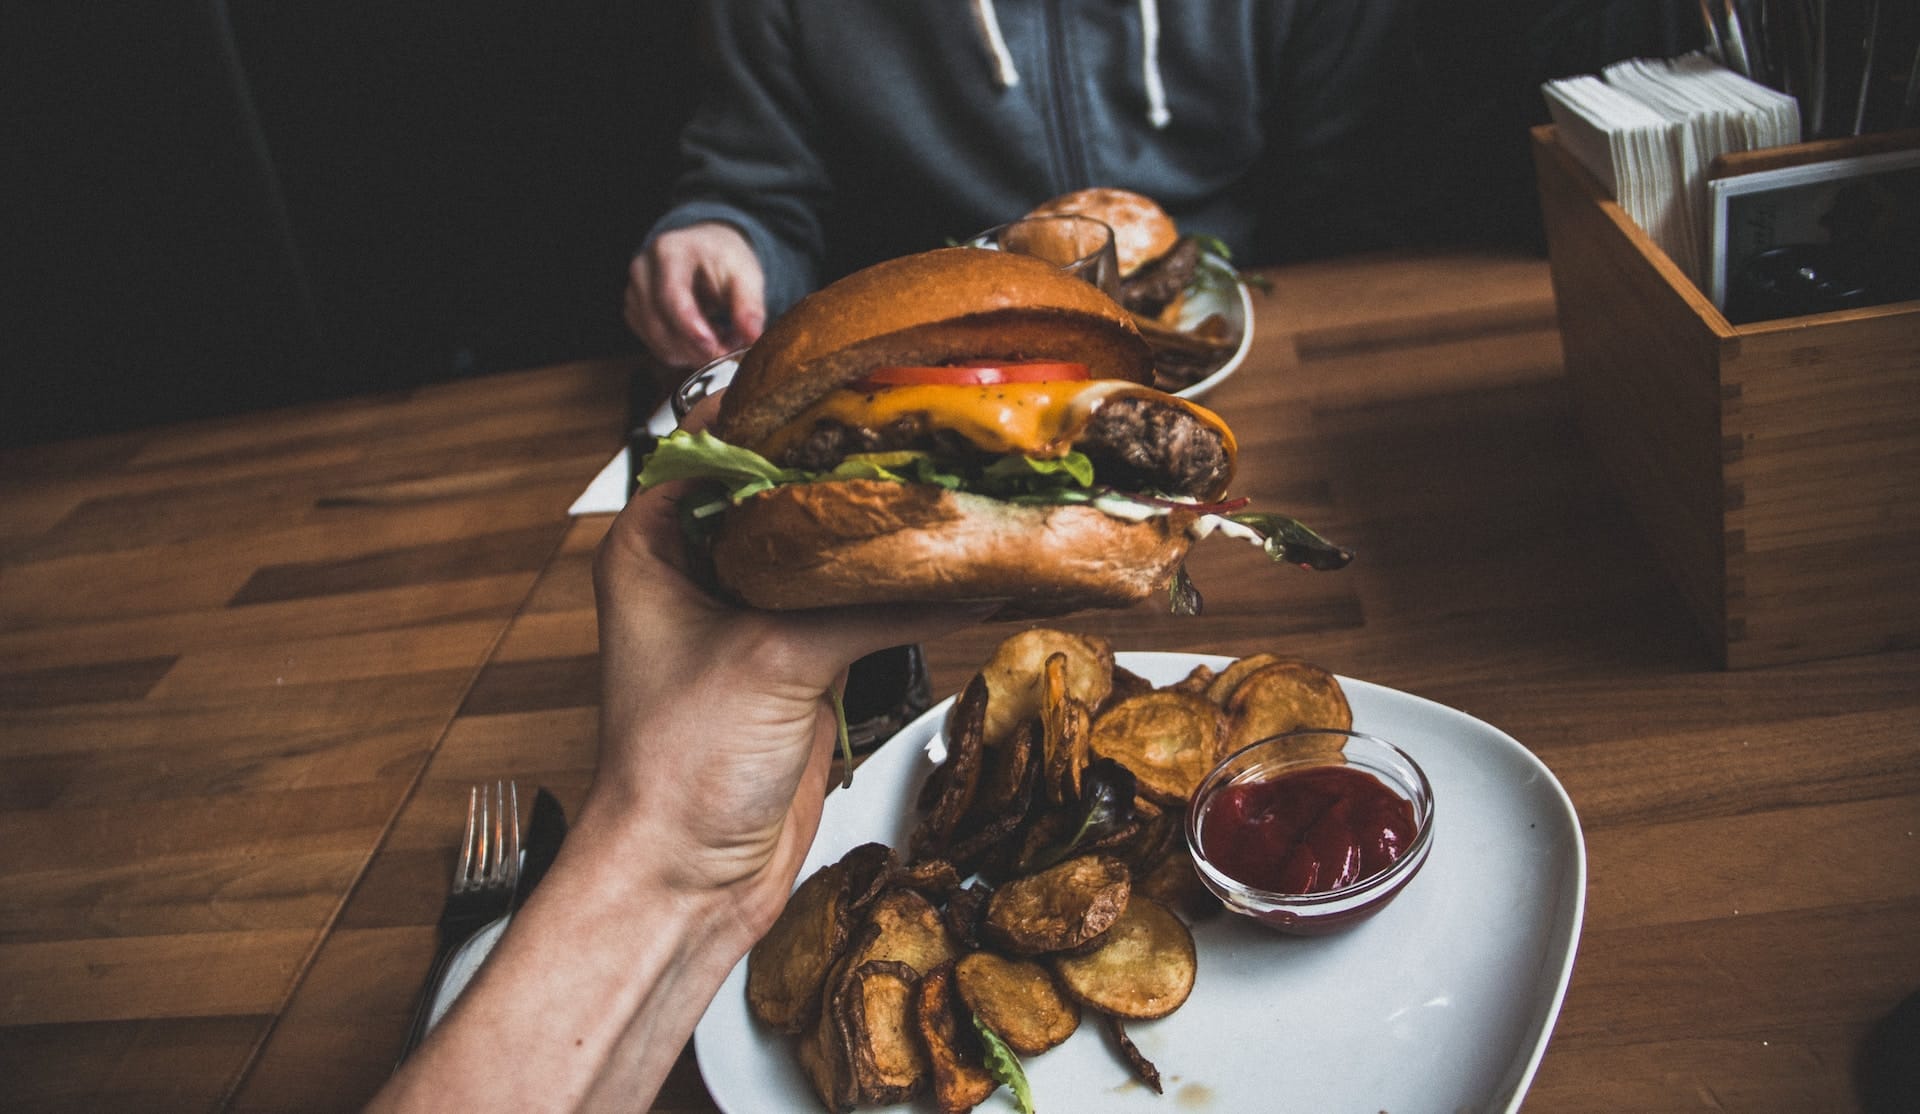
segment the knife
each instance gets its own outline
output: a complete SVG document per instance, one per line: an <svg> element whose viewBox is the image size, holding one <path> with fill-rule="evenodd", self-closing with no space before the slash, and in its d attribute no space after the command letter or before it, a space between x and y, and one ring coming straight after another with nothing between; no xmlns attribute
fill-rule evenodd
<svg viewBox="0 0 1920 1114"><path fill-rule="evenodd" d="M550 791L542 787L537 790L526 832L522 841L523 853L520 880L511 905L511 911L518 911L551 865L567 834L568 824L563 807Z"/></svg>

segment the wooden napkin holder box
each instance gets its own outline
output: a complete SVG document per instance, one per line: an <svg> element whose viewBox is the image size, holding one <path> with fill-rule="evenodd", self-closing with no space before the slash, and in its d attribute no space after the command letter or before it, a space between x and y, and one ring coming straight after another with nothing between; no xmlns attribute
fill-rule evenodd
<svg viewBox="0 0 1920 1114"><path fill-rule="evenodd" d="M1569 383L1580 427L1725 667L1744 668L1920 646L1920 300L1734 326L1608 194L1544 125L1533 130L1532 146Z"/></svg>

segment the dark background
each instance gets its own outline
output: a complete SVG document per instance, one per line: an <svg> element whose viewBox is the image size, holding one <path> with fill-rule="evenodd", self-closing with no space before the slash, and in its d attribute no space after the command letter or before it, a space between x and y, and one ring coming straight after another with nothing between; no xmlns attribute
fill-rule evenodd
<svg viewBox="0 0 1920 1114"><path fill-rule="evenodd" d="M149 0L143 4L8 3L0 38L0 444L35 441L478 375L559 360L634 351L617 313L628 254L663 206L677 132L698 88L692 0L328 0ZM1524 128L1542 117L1537 82L1634 54L1671 54L1691 44L1693 23L1679 0L1426 0L1416 13L1422 64L1408 84L1425 119L1409 169L1432 210L1420 223L1430 237L1537 244L1537 222Z"/></svg>

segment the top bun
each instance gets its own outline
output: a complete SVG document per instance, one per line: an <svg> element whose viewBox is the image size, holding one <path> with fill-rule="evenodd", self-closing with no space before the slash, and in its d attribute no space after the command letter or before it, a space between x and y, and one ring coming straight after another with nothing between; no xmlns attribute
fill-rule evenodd
<svg viewBox="0 0 1920 1114"><path fill-rule="evenodd" d="M1153 383L1153 354L1126 311L1095 287L1036 258L981 248L947 248L895 258L857 271L805 297L783 315L749 348L723 397L714 432L726 441L753 449L826 395L885 365L935 365L963 359L1055 359L1086 363L1094 378Z"/></svg>
<svg viewBox="0 0 1920 1114"><path fill-rule="evenodd" d="M1120 271L1123 276L1131 275L1142 266L1170 250L1179 238L1176 224L1160 205L1145 195L1117 188L1098 187L1071 192L1042 203L1026 215L1033 216L1080 214L1098 218L1113 228Z"/></svg>

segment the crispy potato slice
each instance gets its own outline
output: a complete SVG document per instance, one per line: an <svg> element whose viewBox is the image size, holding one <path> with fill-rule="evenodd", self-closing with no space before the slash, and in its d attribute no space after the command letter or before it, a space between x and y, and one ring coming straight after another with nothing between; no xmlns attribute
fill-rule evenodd
<svg viewBox="0 0 1920 1114"><path fill-rule="evenodd" d="M1201 879L1183 839L1168 848L1156 858L1134 868L1134 891L1136 895L1152 899L1171 908L1190 922L1201 920L1222 913L1225 907Z"/></svg>
<svg viewBox="0 0 1920 1114"><path fill-rule="evenodd" d="M796 1043L796 1054L800 1067L825 1108L833 1114L843 1114L854 1109L856 1097L839 1021L833 1008L821 1008L813 1022L802 1033ZM844 974L844 969L835 968L836 981Z"/></svg>
<svg viewBox="0 0 1920 1114"><path fill-rule="evenodd" d="M1091 716L1088 705L1072 695L1067 686L1067 656L1057 652L1047 659L1043 675L1041 718L1042 727L1043 785L1046 799L1054 805L1079 800L1081 775L1090 757Z"/></svg>
<svg viewBox="0 0 1920 1114"><path fill-rule="evenodd" d="M1064 1043L1077 1029L1081 1018L1078 1004L1063 996L1048 968L1033 960L1004 957L990 951L976 951L961 958L955 966L955 981L960 996L967 1006L1013 1050L1023 1055L1036 1055Z"/></svg>
<svg viewBox="0 0 1920 1114"><path fill-rule="evenodd" d="M983 882L975 881L956 888L949 893L942 914L943 923L958 947L968 949L976 948L979 944L978 933L992 889Z"/></svg>
<svg viewBox="0 0 1920 1114"><path fill-rule="evenodd" d="M1002 744L987 751L974 802L962 824L962 829L985 826L1009 810L1025 815L1033 782L1029 778L1029 766L1039 760L1042 744L1038 721L1030 721L1020 725Z"/></svg>
<svg viewBox="0 0 1920 1114"><path fill-rule="evenodd" d="M1018 773L1021 781L989 810L983 793L956 836L949 842L948 854L962 875L977 874L996 879L1004 875L1004 864L1018 845L1019 836L1030 817L1043 808L1039 785L1041 774L1037 723L1028 723L1016 731L1013 742L989 752L989 765L1001 758L1018 763L1018 769L1007 768L1006 774ZM996 796L1001 786L994 784Z"/></svg>
<svg viewBox="0 0 1920 1114"><path fill-rule="evenodd" d="M986 1100L1000 1086L983 1065L977 1034L960 1018L954 982L955 964L946 963L924 974L915 988L913 1003L915 1026L927 1054L932 1095L942 1114L964 1114Z"/></svg>
<svg viewBox="0 0 1920 1114"><path fill-rule="evenodd" d="M1102 1014L1105 1026L1138 1078L1156 1094L1163 1094L1163 1084L1158 1068L1138 1048L1126 1031L1122 1018L1109 1014Z"/></svg>
<svg viewBox="0 0 1920 1114"><path fill-rule="evenodd" d="M1113 681L1113 655L1110 643L1098 636L1074 634L1048 628L1031 628L1004 639L982 670L990 693L985 722L985 736L989 745L997 745L1010 735L1017 725L1040 714L1044 665L1048 657L1057 652L1067 654L1067 690L1091 709L1103 703Z"/></svg>
<svg viewBox="0 0 1920 1114"><path fill-rule="evenodd" d="M957 957L957 950L940 914L926 897L911 889L889 889L869 908L864 928L845 956L849 970L875 960L904 962L917 973L932 969L940 963Z"/></svg>
<svg viewBox="0 0 1920 1114"><path fill-rule="evenodd" d="M1305 727L1351 729L1352 712L1335 676L1323 669L1302 661L1278 661L1252 671L1238 685L1223 705L1229 720L1225 753L1231 753L1260 739Z"/></svg>
<svg viewBox="0 0 1920 1114"><path fill-rule="evenodd" d="M813 1017L830 967L849 937L854 919L850 906L849 870L844 861L820 868L796 888L770 930L749 950L747 968L747 998L752 1013L766 1024L785 1032L800 1033Z"/></svg>
<svg viewBox="0 0 1920 1114"><path fill-rule="evenodd" d="M886 1104L906 1101L926 1086L930 1068L917 1033L912 1006L912 993L920 975L903 962L872 960L851 968L837 993L834 1006L845 1045L845 1061L850 1071L856 1104Z"/></svg>
<svg viewBox="0 0 1920 1114"><path fill-rule="evenodd" d="M1198 967L1193 937L1183 922L1169 908L1150 898L1139 897L1129 902L1125 911L1097 946L1082 954L1052 957L1053 967L1067 993L1090 1008L1125 1018L1149 1019L1167 1016L1184 1003L1192 991Z"/></svg>
<svg viewBox="0 0 1920 1114"><path fill-rule="evenodd" d="M1115 759L1135 774L1139 796L1166 805L1182 805L1220 758L1225 726L1223 712L1203 696L1164 689L1136 696L1115 705L1094 722L1089 746L1095 756Z"/></svg>
<svg viewBox="0 0 1920 1114"><path fill-rule="evenodd" d="M1224 707L1233 692L1248 675L1264 666L1277 663L1282 660L1277 654L1262 652L1237 659L1219 672L1207 687L1206 694L1216 705Z"/></svg>
<svg viewBox="0 0 1920 1114"><path fill-rule="evenodd" d="M849 891L849 909L856 914L861 913L890 885L892 876L901 867L893 849L882 843L870 842L854 847L843 855L838 864L846 869Z"/></svg>
<svg viewBox="0 0 1920 1114"><path fill-rule="evenodd" d="M1011 881L997 889L988 903L981 934L989 942L1017 955L1030 956L1073 949L1095 940L1118 920L1128 903L1131 879L1125 865L1111 856L1095 854L1073 857L1038 873Z"/></svg>
<svg viewBox="0 0 1920 1114"><path fill-rule="evenodd" d="M943 899L947 892L959 885L960 877L954 863L941 859L927 859L903 866L896 867L889 876L888 885L915 890L931 900Z"/></svg>
<svg viewBox="0 0 1920 1114"><path fill-rule="evenodd" d="M1113 671L1112 680L1107 699L1100 704L1092 706L1096 718L1108 706L1134 695L1150 691L1156 687L1153 682L1116 664Z"/></svg>
<svg viewBox="0 0 1920 1114"><path fill-rule="evenodd" d="M946 857L947 847L956 829L967 813L976 795L984 756L983 719L987 704L988 689L983 675L976 674L958 697L948 719L946 737L948 754L935 775L939 781L939 792L908 839L913 859Z"/></svg>

